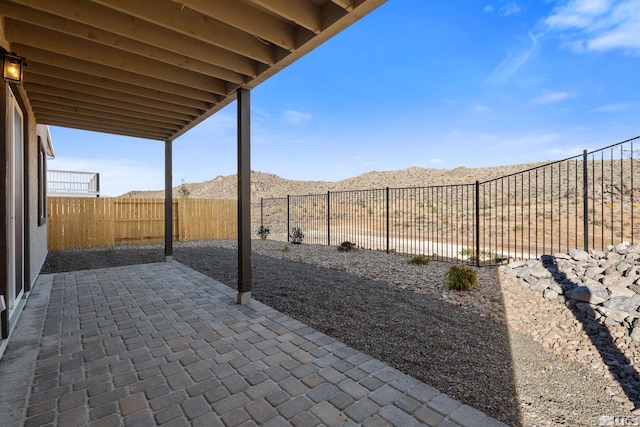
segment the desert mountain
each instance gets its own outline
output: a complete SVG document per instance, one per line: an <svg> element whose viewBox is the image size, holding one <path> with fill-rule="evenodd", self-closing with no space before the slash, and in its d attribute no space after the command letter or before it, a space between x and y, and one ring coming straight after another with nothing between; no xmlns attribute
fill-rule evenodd
<svg viewBox="0 0 640 427"><path fill-rule="evenodd" d="M479 168L470 168L460 167L453 169L438 169L413 167L401 170L368 172L358 176L334 182L322 181L308 181L288 180L273 174L256 171L252 171L251 182L251 191L252 199L284 197L290 195L323 194L329 191L365 190L370 189L417 187L456 184L472 184L477 180L481 182L538 166L545 163L530 163L526 164ZM197 183L187 183L177 186L173 190L174 197L180 197L186 194L192 198L234 199L237 195L237 178L235 174L226 176L220 176L208 181ZM133 197L160 198L164 197L164 190L156 191L131 191L119 197Z"/></svg>

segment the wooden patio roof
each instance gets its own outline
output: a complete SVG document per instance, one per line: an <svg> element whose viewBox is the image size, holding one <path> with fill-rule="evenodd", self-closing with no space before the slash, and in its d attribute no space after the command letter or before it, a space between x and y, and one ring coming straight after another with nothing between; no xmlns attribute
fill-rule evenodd
<svg viewBox="0 0 640 427"><path fill-rule="evenodd" d="M382 0L50 0L0 0L0 16L4 17L4 33L11 50L29 61L24 76L24 86L38 123L166 141L171 141L233 101L239 88L251 89L313 49L386 1Z"/></svg>

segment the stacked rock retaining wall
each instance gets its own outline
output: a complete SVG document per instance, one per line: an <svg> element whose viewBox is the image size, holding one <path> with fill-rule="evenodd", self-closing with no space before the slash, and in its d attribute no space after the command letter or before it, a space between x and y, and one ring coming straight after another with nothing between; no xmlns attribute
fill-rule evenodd
<svg viewBox="0 0 640 427"><path fill-rule="evenodd" d="M588 317L608 326L619 325L625 327L633 340L640 342L640 245L630 245L624 243L608 247L608 251L592 250L588 252L580 250L571 250L568 254L560 253L542 256L540 260L516 261L501 267L501 272L509 278L517 281L534 291L542 293L544 298L562 303L572 310L576 310Z"/></svg>

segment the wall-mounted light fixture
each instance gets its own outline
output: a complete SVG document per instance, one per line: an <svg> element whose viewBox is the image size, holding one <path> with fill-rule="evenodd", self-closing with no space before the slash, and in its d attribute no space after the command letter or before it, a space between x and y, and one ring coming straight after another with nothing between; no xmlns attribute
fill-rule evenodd
<svg viewBox="0 0 640 427"><path fill-rule="evenodd" d="M3 66L3 79L9 83L22 84L23 78L24 67L26 64L26 59L15 54L11 52L2 52Z"/></svg>

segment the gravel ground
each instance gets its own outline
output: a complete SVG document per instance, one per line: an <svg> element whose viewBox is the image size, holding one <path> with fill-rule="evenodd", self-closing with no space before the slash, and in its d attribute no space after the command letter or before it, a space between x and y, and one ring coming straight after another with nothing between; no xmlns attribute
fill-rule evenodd
<svg viewBox="0 0 640 427"><path fill-rule="evenodd" d="M309 245L292 245L271 241L254 241L252 294L254 298L399 369L513 426L599 425L599 416L622 416L640 422L640 417L634 418L619 384L594 366L577 362L556 345L547 347L538 338L537 325L546 330L554 321L554 309L526 288L500 283L496 268L482 268L479 272L479 285L468 292L456 293L447 290L444 276L448 263L432 262L425 266L409 265L407 256L362 250L342 252L332 247ZM159 245L51 252L41 272L47 273L163 261L163 248ZM177 242L174 247L174 259L224 283L234 287L237 280L237 259L234 240L206 242ZM547 317L539 317L542 309Z"/></svg>

